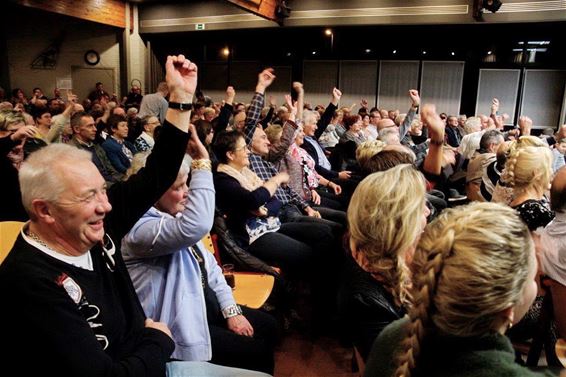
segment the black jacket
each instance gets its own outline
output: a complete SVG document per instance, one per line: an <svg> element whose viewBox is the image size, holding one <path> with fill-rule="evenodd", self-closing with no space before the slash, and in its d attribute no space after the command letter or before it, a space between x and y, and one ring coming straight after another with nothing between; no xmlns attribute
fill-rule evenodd
<svg viewBox="0 0 566 377"><path fill-rule="evenodd" d="M368 356L374 341L382 330L389 324L405 315L405 310L395 305L392 295L385 289L383 285L374 278L370 274L359 267L350 256L345 268L343 283L338 295L340 317L344 327L353 344L358 350L365 361Z"/></svg>

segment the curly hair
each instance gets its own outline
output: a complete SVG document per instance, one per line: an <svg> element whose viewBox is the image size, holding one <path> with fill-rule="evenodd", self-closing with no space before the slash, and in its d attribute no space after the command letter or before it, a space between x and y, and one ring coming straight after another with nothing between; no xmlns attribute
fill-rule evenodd
<svg viewBox="0 0 566 377"><path fill-rule="evenodd" d="M489 332L501 325L500 312L512 306L521 300L523 288L527 281L534 246L528 229L514 210L502 204L476 202L466 206L446 210L429 225L421 237L412 263L414 304L409 312L410 323L396 360L396 377L410 377L420 352L420 345L427 331L434 329L446 334L462 337L478 336Z"/></svg>
<svg viewBox="0 0 566 377"><path fill-rule="evenodd" d="M370 141L366 141L360 144L357 148L355 153L356 155L356 159L359 165L362 166L366 163L365 162L375 155L381 152L385 146L385 143L380 140L374 140Z"/></svg>
<svg viewBox="0 0 566 377"><path fill-rule="evenodd" d="M349 225L350 243L357 251L363 253L369 265L365 269L381 281L392 293L395 300L399 305L408 306L411 300L409 289L411 283L410 274L405 259L407 252L411 252L414 245L422 230L420 224L425 204L425 179L412 165L403 164L382 172L371 174L360 183L353 194L347 213Z"/></svg>

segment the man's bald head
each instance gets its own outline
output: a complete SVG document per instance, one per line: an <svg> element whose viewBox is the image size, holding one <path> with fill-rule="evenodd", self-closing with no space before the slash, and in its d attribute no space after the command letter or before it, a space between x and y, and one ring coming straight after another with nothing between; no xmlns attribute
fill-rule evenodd
<svg viewBox="0 0 566 377"><path fill-rule="evenodd" d="M390 127L394 127L396 126L393 120L392 120L388 118L383 118L385 119L381 119L377 124L376 127L378 131L382 129Z"/></svg>
<svg viewBox="0 0 566 377"><path fill-rule="evenodd" d="M557 171L554 178L552 182L550 193L551 201L551 207L554 211L559 212L566 212L566 167L563 167Z"/></svg>

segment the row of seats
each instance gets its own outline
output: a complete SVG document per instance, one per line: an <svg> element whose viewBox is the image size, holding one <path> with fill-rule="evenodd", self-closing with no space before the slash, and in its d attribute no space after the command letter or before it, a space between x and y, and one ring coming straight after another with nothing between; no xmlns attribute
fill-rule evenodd
<svg viewBox="0 0 566 377"><path fill-rule="evenodd" d="M254 309L258 309L265 303L272 291L274 284L274 277L270 274L251 272L234 272L236 287L233 292L235 299L237 303ZM0 264L5 259L12 247L24 223L15 221L7 221L5 222L0 222ZM217 262L222 265L219 252L209 232L202 240L202 242L208 251L215 255Z"/></svg>

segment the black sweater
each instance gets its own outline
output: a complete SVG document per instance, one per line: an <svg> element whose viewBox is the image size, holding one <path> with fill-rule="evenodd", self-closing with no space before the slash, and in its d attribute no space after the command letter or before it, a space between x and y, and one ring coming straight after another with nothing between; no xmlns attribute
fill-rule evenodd
<svg viewBox="0 0 566 377"><path fill-rule="evenodd" d="M114 241L116 251L109 259L99 243L90 250L93 263L93 271L82 269L53 258L30 245L20 236L10 253L0 268L0 294L3 308L0 312L0 321L6 325L1 340L4 344L0 369L0 374L9 375L8 370L17 371L17 375L28 376L34 375L87 376L165 376L165 364L174 348L173 340L160 331L144 327L145 316L125 267L120 251L120 240L135 223L161 196L175 180L187 143L187 135L166 123L145 168L126 182L115 183L108 191L108 198L114 209L105 217L105 229Z"/></svg>

